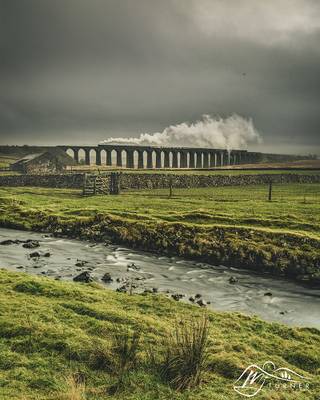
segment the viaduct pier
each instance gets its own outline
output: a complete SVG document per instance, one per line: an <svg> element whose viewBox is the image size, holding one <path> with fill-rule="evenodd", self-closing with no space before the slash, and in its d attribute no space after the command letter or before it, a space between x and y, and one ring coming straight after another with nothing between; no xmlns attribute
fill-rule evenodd
<svg viewBox="0 0 320 400"><path fill-rule="evenodd" d="M198 169L205 168L213 168L234 165L260 162L260 153L249 152L245 150L235 150L200 148L178 147L135 146L133 145L101 144L97 146L79 146L69 145L57 146L72 156L76 162L82 161L86 166L91 164L131 168L146 169L177 168L194 168Z"/></svg>

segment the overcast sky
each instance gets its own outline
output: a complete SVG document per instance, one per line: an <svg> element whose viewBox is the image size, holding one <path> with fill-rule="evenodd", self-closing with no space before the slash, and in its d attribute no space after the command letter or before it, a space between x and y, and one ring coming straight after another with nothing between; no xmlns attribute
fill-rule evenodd
<svg viewBox="0 0 320 400"><path fill-rule="evenodd" d="M0 0L0 126L1 144L95 144L109 137L137 136L141 133L161 131L168 125L197 120L204 114L226 117L234 113L253 120L253 124L263 138L264 144L251 145L251 149L292 153L320 153L320 0L82 0Z"/></svg>

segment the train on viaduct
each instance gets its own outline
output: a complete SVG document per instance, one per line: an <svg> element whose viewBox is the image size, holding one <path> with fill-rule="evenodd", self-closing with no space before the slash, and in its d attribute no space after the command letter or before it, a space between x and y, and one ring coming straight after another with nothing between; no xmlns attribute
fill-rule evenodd
<svg viewBox="0 0 320 400"><path fill-rule="evenodd" d="M143 169L144 168L150 169L154 168L158 169L163 168L213 168L241 164L246 164L259 162L261 157L261 153L248 152L247 150L235 150L200 148L143 146L112 144L100 144L96 146L79 146L69 145L57 146L72 156L76 162L80 162L80 151L84 154L83 162L86 166L91 164Z"/></svg>

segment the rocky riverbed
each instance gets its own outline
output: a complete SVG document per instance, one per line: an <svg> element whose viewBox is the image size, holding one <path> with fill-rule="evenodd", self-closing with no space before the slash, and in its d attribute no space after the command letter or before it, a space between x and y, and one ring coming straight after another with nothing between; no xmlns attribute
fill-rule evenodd
<svg viewBox="0 0 320 400"><path fill-rule="evenodd" d="M0 229L0 266L9 270L20 271L59 279L89 282L96 281L111 289L121 291L161 293L172 298L176 301L184 301L202 307L210 307L216 310L241 312L258 315L267 320L276 321L295 326L307 326L320 328L320 290L307 288L283 279L257 275L252 272L186 260L176 257L167 257L139 251L135 251L119 246L53 237L37 233L7 229Z"/></svg>

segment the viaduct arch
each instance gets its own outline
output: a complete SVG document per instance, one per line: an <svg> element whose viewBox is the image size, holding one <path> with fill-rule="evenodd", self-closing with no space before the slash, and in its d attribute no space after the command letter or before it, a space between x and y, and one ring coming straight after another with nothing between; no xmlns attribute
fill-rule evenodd
<svg viewBox="0 0 320 400"><path fill-rule="evenodd" d="M77 146L69 145L57 146L67 152L71 150L73 153L73 157L76 162L80 162L79 152L84 152L84 164L88 165L92 164L143 169L145 168L150 169L154 168L158 169L165 168L179 168L184 169L191 168L212 168L249 163L253 163L257 162L257 155L260 153L254 153L243 150L233 150L201 148L173 147L167 147L145 146L101 144L97 146ZM95 163L91 163L91 156L95 152Z"/></svg>

